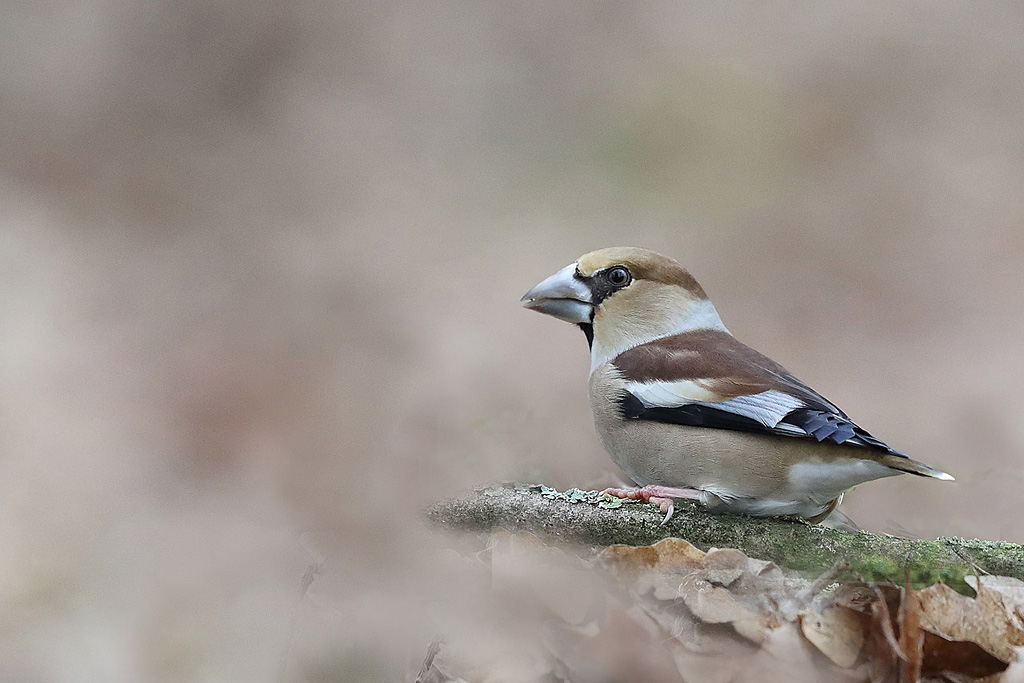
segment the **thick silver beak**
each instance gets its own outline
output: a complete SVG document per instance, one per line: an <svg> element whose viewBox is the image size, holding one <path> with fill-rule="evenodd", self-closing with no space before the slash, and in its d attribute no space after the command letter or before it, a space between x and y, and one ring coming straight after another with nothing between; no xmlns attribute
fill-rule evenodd
<svg viewBox="0 0 1024 683"><path fill-rule="evenodd" d="M560 270L531 289L522 297L521 302L525 308L541 312L571 323L590 323L593 309L592 302L592 293L585 283L575 277L577 265L573 263Z"/></svg>

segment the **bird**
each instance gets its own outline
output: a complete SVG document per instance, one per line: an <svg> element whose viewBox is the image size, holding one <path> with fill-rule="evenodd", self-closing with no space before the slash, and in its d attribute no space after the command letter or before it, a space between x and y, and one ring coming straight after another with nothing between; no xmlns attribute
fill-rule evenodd
<svg viewBox="0 0 1024 683"><path fill-rule="evenodd" d="M638 486L606 489L605 494L656 504L669 522L678 499L695 499L710 511L799 518L815 525L831 515L847 490L863 482L907 473L942 480L953 481L954 477L915 460L868 433L831 402L774 361L739 341L730 333L702 287L679 262L652 251L634 247L612 247L589 252L533 287L520 300L524 307L579 326L587 338L591 356L588 397L599 439L613 460Z"/></svg>

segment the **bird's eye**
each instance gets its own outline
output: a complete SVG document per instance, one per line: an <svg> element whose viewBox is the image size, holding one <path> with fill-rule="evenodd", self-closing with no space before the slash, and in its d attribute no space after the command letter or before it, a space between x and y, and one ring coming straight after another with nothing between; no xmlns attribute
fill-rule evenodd
<svg viewBox="0 0 1024 683"><path fill-rule="evenodd" d="M617 266L607 271L606 275L608 282L617 287L621 287L624 286L630 282L631 276L627 268L621 266Z"/></svg>

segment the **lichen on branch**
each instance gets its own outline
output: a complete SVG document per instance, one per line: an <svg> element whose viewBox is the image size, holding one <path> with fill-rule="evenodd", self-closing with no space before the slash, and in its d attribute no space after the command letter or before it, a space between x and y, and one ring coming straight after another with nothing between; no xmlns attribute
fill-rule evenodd
<svg viewBox="0 0 1024 683"><path fill-rule="evenodd" d="M472 495L435 504L426 514L430 520L453 529L487 531L496 528L529 532L565 542L595 546L618 544L648 545L667 537L680 537L700 548L737 548L752 557L772 561L782 567L810 574L820 574L839 561L849 562L848 578L904 583L908 576L914 586L926 586L940 581L964 592L969 590L963 576L984 573L1024 579L1024 547L1012 543L942 537L935 540L913 540L863 532L852 533L787 519L711 514L692 501L677 501L673 519L661 526L662 515L652 506L614 499L598 492L573 489L562 493L545 486L506 484L477 490Z"/></svg>

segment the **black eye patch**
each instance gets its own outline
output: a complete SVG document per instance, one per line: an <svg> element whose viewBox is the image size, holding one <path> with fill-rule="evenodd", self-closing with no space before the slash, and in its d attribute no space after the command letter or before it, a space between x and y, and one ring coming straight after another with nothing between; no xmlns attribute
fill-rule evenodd
<svg viewBox="0 0 1024 683"><path fill-rule="evenodd" d="M632 281L632 276L627 267L621 265L617 265L597 272L588 278L582 278L591 290L594 306L598 306L609 296L615 292L628 286Z"/></svg>

